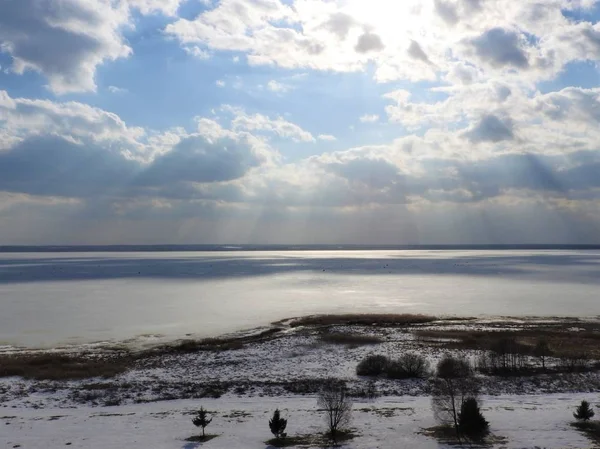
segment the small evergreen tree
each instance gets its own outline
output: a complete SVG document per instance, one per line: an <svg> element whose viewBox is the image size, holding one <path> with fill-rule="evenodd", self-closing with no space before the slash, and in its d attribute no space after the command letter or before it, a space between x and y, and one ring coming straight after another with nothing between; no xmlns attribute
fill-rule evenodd
<svg viewBox="0 0 600 449"><path fill-rule="evenodd" d="M582 400L580 405L577 407L576 411L573 415L577 420L586 422L592 418L595 414L594 410L593 410L588 401Z"/></svg>
<svg viewBox="0 0 600 449"><path fill-rule="evenodd" d="M281 418L279 409L276 409L272 417L269 421L269 426L272 433L276 438L281 439L285 438L286 434L284 432L286 428L287 424L287 419Z"/></svg>
<svg viewBox="0 0 600 449"><path fill-rule="evenodd" d="M461 406L458 422L458 426L460 433L470 439L478 440L486 436L489 430L489 424L481 412L476 399L472 397L468 397Z"/></svg>
<svg viewBox="0 0 600 449"><path fill-rule="evenodd" d="M209 425L212 420L213 419L208 417L208 412L201 407L194 418L192 420L193 424L197 427L201 427L202 429L202 436L205 437L205 427Z"/></svg>

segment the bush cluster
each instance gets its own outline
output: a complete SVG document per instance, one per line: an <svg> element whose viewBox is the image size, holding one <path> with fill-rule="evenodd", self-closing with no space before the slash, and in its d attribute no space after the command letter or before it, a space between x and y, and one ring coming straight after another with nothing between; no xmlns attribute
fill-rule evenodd
<svg viewBox="0 0 600 449"><path fill-rule="evenodd" d="M370 354L360 361L356 369L357 376L377 376L384 375L391 379L427 378L430 373L430 365L427 359L418 354L409 352L402 355L396 359L391 359L385 356L381 355Z"/></svg>

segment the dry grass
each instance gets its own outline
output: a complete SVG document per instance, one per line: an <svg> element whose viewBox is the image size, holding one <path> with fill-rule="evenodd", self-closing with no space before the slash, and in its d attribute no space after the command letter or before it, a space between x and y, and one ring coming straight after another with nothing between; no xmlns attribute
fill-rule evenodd
<svg viewBox="0 0 600 449"><path fill-rule="evenodd" d="M532 349L540 339L544 339L553 353L559 357L570 357L585 354L591 359L600 359L600 328L596 323L594 328L576 332L571 331L567 328L530 327L516 330L440 330L432 329L415 331L415 335L425 341L440 340L439 345L449 349L471 349L488 350L497 342L502 339L514 339L519 344Z"/></svg>
<svg viewBox="0 0 600 449"><path fill-rule="evenodd" d="M406 326L414 324L420 324L429 323L437 320L437 317L418 314L337 314L335 315L316 315L298 318L291 321L289 325L293 327L304 326L322 326L345 325L374 326L383 326L387 327Z"/></svg>
<svg viewBox="0 0 600 449"><path fill-rule="evenodd" d="M373 335L368 335L357 333L335 332L325 332L320 335L320 340L328 344L343 345L354 347L368 345L373 345L382 343L384 341L381 337Z"/></svg>
<svg viewBox="0 0 600 449"><path fill-rule="evenodd" d="M173 344L158 347L133 354L126 351L107 351L103 353L88 353L68 354L57 352L26 352L15 354L6 354L0 355L0 377L20 376L27 379L44 380L74 380L98 377L109 378L114 377L126 371L141 362L155 360L164 354L183 353L201 351L221 351L243 349L247 343L255 343L274 338L280 329L272 328L257 334L243 337L221 338L212 338L200 340L186 340Z"/></svg>
<svg viewBox="0 0 600 449"><path fill-rule="evenodd" d="M27 379L46 380L71 380L98 377L111 378L126 371L133 361L131 357L124 355L98 357L83 354L75 356L57 353L25 354L4 355L0 356L0 377L20 376Z"/></svg>
<svg viewBox="0 0 600 449"><path fill-rule="evenodd" d="M194 340L190 339L181 341L175 344L165 345L150 351L150 353L181 353L203 351L218 351L239 350L244 348L247 344L263 342L276 337L281 330L280 328L271 328L254 335L238 337L209 338L198 340Z"/></svg>

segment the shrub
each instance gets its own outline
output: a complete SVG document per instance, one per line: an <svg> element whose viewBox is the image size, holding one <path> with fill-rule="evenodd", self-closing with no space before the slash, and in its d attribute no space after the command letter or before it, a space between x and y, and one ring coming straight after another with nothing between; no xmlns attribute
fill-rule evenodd
<svg viewBox="0 0 600 449"><path fill-rule="evenodd" d="M572 415L579 421L588 421L595 415L594 411L587 400L582 400L580 404L577 408L575 413Z"/></svg>
<svg viewBox="0 0 600 449"><path fill-rule="evenodd" d="M586 371L589 367L589 362L587 354L581 353L576 353L561 357L559 362L560 366L564 371L571 372L579 372Z"/></svg>
<svg viewBox="0 0 600 449"><path fill-rule="evenodd" d="M371 399L372 400L376 399L379 395L375 381L372 380L368 382L367 387L365 392L366 394L367 399Z"/></svg>
<svg viewBox="0 0 600 449"><path fill-rule="evenodd" d="M444 379L463 378L472 376L473 372L472 366L468 360L464 358L456 357L447 354L437 363L436 374L438 378Z"/></svg>
<svg viewBox="0 0 600 449"><path fill-rule="evenodd" d="M489 424L484 417L479 408L477 400L473 397L469 397L462 403L461 410L459 414L458 424L459 432L463 435L470 439L479 440L486 436L489 431Z"/></svg>
<svg viewBox="0 0 600 449"><path fill-rule="evenodd" d="M375 380L371 379L361 386L351 391L351 396L354 397L364 398L369 400L373 400L377 398L379 394Z"/></svg>
<svg viewBox="0 0 600 449"><path fill-rule="evenodd" d="M328 429L328 433L335 444L338 438L338 434L344 427L350 423L352 411L352 402L347 393L345 384L332 379L325 383L318 396L318 406L326 412L326 421Z"/></svg>
<svg viewBox="0 0 600 449"><path fill-rule="evenodd" d="M281 418L279 409L276 409L272 417L269 421L269 427L273 435L278 439L282 439L286 437L285 430L287 423L287 419Z"/></svg>
<svg viewBox="0 0 600 449"><path fill-rule="evenodd" d="M430 364L423 356L413 353L406 353L396 360L393 360L388 363L385 370L388 377L392 379L423 378L428 376Z"/></svg>
<svg viewBox="0 0 600 449"><path fill-rule="evenodd" d="M470 398L476 398L479 391L479 387L478 383L474 377L472 368L469 362L463 358L456 358L446 354L438 363L436 371L436 377L432 381L432 405L435 417L439 421L443 424L451 424L454 428L459 439L460 439L459 416L464 403Z"/></svg>
<svg viewBox="0 0 600 449"><path fill-rule="evenodd" d="M362 376L376 376L380 375L385 371L386 367L389 362L388 358L382 355L371 354L366 356L363 360L361 360L357 366L356 371L357 375Z"/></svg>

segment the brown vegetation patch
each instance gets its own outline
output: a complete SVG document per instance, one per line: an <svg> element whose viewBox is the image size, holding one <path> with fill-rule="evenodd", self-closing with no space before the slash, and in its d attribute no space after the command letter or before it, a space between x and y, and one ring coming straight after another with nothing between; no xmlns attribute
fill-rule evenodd
<svg viewBox="0 0 600 449"><path fill-rule="evenodd" d="M307 326L321 326L344 325L377 326L384 326L388 327L405 326L413 324L420 324L429 323L438 320L437 317L419 314L334 314L332 315L316 315L297 318L293 319L290 323L290 327Z"/></svg>
<svg viewBox="0 0 600 449"><path fill-rule="evenodd" d="M538 341L543 339L547 342L550 350L558 357L570 357L584 354L591 359L600 359L600 323L590 323L578 324L579 331L575 331L570 327L574 324L563 323L563 325L544 325L539 327L525 326L521 328L508 330L467 330L427 329L414 331L417 337L429 343L433 340L443 347L449 349L466 349L489 350L494 344L503 339L513 339L519 344L527 348L533 349Z"/></svg>
<svg viewBox="0 0 600 449"><path fill-rule="evenodd" d="M358 333L340 332L329 331L327 332L323 332L320 336L321 341L330 344L352 346L354 347L368 345L373 345L382 343L384 339L378 336L372 335L367 335Z"/></svg>
<svg viewBox="0 0 600 449"><path fill-rule="evenodd" d="M21 353L21 354L0 355L0 377L20 376L27 379L44 380L72 380L99 377L109 378L125 372L131 364L132 360L129 355L104 355L100 356L87 354L69 355L58 353Z"/></svg>
<svg viewBox="0 0 600 449"><path fill-rule="evenodd" d="M247 344L267 341L275 337L283 329L279 328L271 328L253 335L236 337L209 338L198 340L194 340L190 339L181 341L175 344L166 345L149 351L150 354L155 353L181 353L203 351L218 351L239 350L244 348Z"/></svg>

